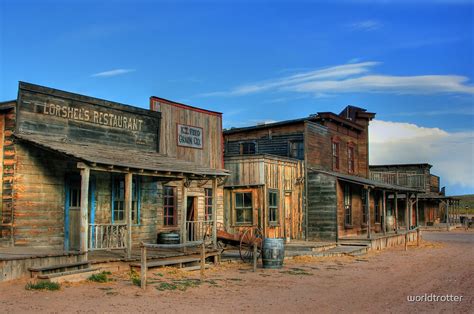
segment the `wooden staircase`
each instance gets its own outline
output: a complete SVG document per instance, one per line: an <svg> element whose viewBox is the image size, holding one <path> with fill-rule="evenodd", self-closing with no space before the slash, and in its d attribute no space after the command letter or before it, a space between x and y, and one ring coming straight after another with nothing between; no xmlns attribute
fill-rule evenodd
<svg viewBox="0 0 474 314"><path fill-rule="evenodd" d="M100 272L100 268L91 268L90 262L81 262L65 264L61 264L49 266L41 267L34 267L28 268L31 274L31 278L35 278L42 281L47 281L60 283L63 282L74 282L86 280L88 278L92 275Z"/></svg>

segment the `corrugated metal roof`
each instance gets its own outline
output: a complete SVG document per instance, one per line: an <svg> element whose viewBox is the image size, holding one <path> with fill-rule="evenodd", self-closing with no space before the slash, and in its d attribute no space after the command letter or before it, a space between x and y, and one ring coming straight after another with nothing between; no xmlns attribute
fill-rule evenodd
<svg viewBox="0 0 474 314"><path fill-rule="evenodd" d="M388 190L400 192L408 192L421 193L425 191L421 190L400 186L388 184L373 180L361 177L345 174L337 172L321 170L312 168L310 168L307 170L320 173L336 177L341 180L357 184L370 186L374 188L378 188Z"/></svg>
<svg viewBox="0 0 474 314"><path fill-rule="evenodd" d="M128 149L116 148L109 146L92 143L87 143L71 142L65 139L62 140L49 138L40 135L24 134L16 134L15 136L20 139L38 146L45 149L54 151L77 159L82 161L104 165L121 167L135 169L141 169L149 171L172 172L196 175L225 176L229 174L227 170L221 169L213 169L200 166L192 162L181 160L150 151L139 151Z"/></svg>

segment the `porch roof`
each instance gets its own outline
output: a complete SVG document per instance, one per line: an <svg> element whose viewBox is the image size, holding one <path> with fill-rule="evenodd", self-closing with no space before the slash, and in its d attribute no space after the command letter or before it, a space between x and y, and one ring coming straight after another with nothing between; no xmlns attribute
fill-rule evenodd
<svg viewBox="0 0 474 314"><path fill-rule="evenodd" d="M316 172L328 175L333 176L343 181L363 185L369 186L373 188L398 192L406 192L421 193L425 191L421 190L395 185L384 183L377 181L361 177L346 174L330 171L321 170L312 168L309 168L310 171Z"/></svg>
<svg viewBox="0 0 474 314"><path fill-rule="evenodd" d="M159 173L182 174L200 177L205 176L226 176L229 174L227 170L221 169L215 169L203 167L195 163L174 158L169 157L152 151L141 151L125 148L117 148L110 146L93 143L86 143L74 142L63 139L50 138L38 135L20 133L14 135L19 139L44 149L56 152L90 164L101 165L108 167L118 167L138 170L141 171L151 171Z"/></svg>

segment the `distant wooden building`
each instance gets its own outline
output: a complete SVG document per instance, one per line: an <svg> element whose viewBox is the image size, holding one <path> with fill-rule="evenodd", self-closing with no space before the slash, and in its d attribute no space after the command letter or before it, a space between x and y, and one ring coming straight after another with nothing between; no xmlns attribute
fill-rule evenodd
<svg viewBox="0 0 474 314"><path fill-rule="evenodd" d="M384 209L390 193L418 193L417 189L383 183L369 179L369 165L368 150L369 144L368 131L369 123L376 115L358 107L348 106L339 114L323 112L304 118L241 128L234 128L224 131L225 149L225 165L232 173L225 185L225 209L227 225L233 227L241 222L235 218L241 210L239 198L246 188L253 193L247 195L253 199L243 206L251 207L254 213L244 224L258 226L265 228L267 235L284 236L288 238L311 240L336 241L344 237L366 234L370 237L371 232L388 232ZM278 168L263 172L258 169L269 169L262 166L271 161L283 165L291 160L301 171L296 175L285 176ZM271 187L275 176L285 178L285 180L299 183L290 188ZM292 218L287 215L297 215L295 233L286 225L295 225L274 217ZM298 195L298 201L291 203L283 201L288 193ZM277 203L271 201L273 196L269 193L276 193ZM255 185L260 186L261 193L257 193ZM407 211L413 209L411 205L403 209Z"/></svg>
<svg viewBox="0 0 474 314"><path fill-rule="evenodd" d="M2 165L0 197L1 230L0 242L2 246L41 247L83 252L95 250L123 249L128 252L141 241L156 243L158 232L180 232L181 241L193 240L202 234L204 229L215 228L218 219L223 220L223 179L228 174L223 168L221 126L222 114L180 104L154 97L149 100L152 111L104 100L21 82L17 101L0 103L0 161Z"/></svg>
<svg viewBox="0 0 474 314"><path fill-rule="evenodd" d="M414 215L411 217L412 221L418 221L418 225L426 226L442 222L446 222L447 218L446 214L451 215L451 221L457 218L459 207L459 200L445 195L445 188L440 189L440 177L431 173L432 164L424 163L416 164L400 164L370 165L370 173L371 179L378 181L407 187L421 190L423 193L418 194L419 218ZM399 213L398 219L403 225L404 218L403 213ZM390 210L391 217L395 214ZM451 206L451 213L449 214L449 206Z"/></svg>

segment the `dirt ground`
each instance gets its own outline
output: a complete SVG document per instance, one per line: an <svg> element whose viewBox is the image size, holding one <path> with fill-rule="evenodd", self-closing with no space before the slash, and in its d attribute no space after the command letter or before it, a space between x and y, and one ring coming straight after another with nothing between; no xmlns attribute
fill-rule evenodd
<svg viewBox="0 0 474 314"><path fill-rule="evenodd" d="M272 313L385 312L439 312L472 313L474 306L474 232L449 232L423 233L425 241L420 248L410 246L407 252L400 247L355 258L300 258L286 262L282 270L268 270L260 269L254 274L248 266L240 264L223 264L219 267L206 271L205 282L199 282L199 272L187 272L168 268L149 271L149 286L145 292L133 284L129 272L112 276L115 281L104 283L88 282L62 285L60 291L25 291L26 280L0 284L0 312L26 312L159 312L200 313L245 312ZM407 302L407 296L426 294L462 296L462 302Z"/></svg>

